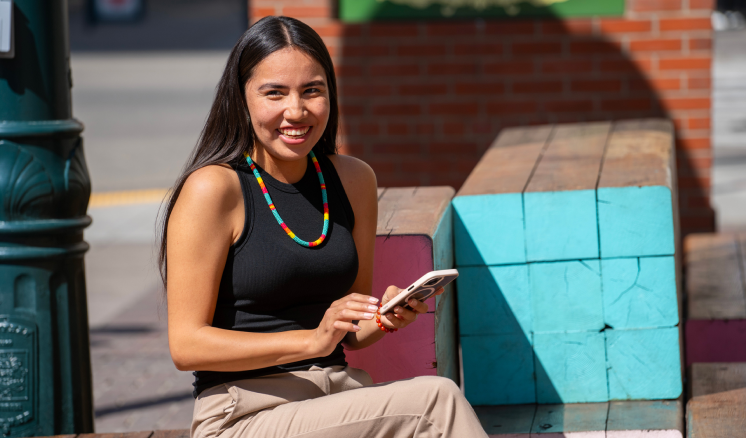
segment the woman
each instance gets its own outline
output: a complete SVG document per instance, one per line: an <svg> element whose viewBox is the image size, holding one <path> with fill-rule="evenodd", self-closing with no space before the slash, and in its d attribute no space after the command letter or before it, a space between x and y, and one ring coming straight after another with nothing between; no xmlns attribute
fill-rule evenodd
<svg viewBox="0 0 746 439"><path fill-rule="evenodd" d="M376 178L369 166L354 158L335 155L338 118L336 83L331 59L320 37L305 24L287 17L266 17L251 27L234 47L217 90L217 94L199 142L166 208L159 261L167 290L170 352L178 370L195 370L195 407L191 432L193 436L485 436L475 414L452 381L436 377L422 377L374 386L367 372L346 366L342 344L349 349L364 349L391 331L403 329L428 309L424 303L412 301L413 310L398 308L386 315L377 315L378 299L370 297L377 212ZM402 291L393 285L384 293L383 304Z"/></svg>

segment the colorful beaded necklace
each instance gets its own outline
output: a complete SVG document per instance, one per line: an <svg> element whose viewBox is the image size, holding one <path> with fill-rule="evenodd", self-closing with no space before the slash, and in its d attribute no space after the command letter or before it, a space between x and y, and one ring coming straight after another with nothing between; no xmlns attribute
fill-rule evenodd
<svg viewBox="0 0 746 439"><path fill-rule="evenodd" d="M324 220L322 233L319 239L312 242L308 242L300 239L292 232L281 218L256 167L249 155L245 154L246 159L252 171L260 186L266 200L275 218L289 237L299 244L306 247L315 247L321 244L324 240L328 230L329 216L326 187L322 172L313 151L309 153L316 170L321 187L324 213Z"/></svg>

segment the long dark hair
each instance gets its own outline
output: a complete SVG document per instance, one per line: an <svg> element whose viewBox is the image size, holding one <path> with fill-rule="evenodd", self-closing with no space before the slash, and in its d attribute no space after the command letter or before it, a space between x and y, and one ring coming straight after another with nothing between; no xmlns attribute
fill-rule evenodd
<svg viewBox="0 0 746 439"><path fill-rule="evenodd" d="M234 167L244 160L244 153L251 153L254 146L255 134L248 118L249 114L245 99L245 86L257 64L276 51L289 47L300 49L318 62L325 71L328 87L330 106L329 118L324 133L313 149L318 154L334 154L337 150L337 137L339 113L338 109L336 80L331 58L323 41L313 29L299 20L282 16L269 16L258 21L245 32L231 51L224 71L216 90L216 95L206 122L193 152L165 202L165 208L158 226L160 244L159 248L158 263L163 285L167 288L167 228L170 215L186 180L195 171L208 165L228 164Z"/></svg>

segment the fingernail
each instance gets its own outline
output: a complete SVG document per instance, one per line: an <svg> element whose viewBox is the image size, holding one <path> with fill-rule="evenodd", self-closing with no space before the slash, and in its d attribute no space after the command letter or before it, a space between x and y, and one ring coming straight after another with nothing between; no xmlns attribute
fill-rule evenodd
<svg viewBox="0 0 746 439"><path fill-rule="evenodd" d="M377 309L377 307L372 305L369 305L367 308L368 310L373 311L375 312Z"/></svg>
<svg viewBox="0 0 746 439"><path fill-rule="evenodd" d="M364 318L369 319L373 318L374 314L372 313L364 313Z"/></svg>
<svg viewBox="0 0 746 439"><path fill-rule="evenodd" d="M409 301L409 303L411 306L415 306L417 305L417 301L414 299L413 299Z"/></svg>
<svg viewBox="0 0 746 439"><path fill-rule="evenodd" d="M353 325L353 329L356 331L359 331L361 328L357 325Z"/></svg>
<svg viewBox="0 0 746 439"><path fill-rule="evenodd" d="M393 310L397 313L400 313L402 309L399 307L397 307Z"/></svg>
<svg viewBox="0 0 746 439"><path fill-rule="evenodd" d="M392 319L393 318L393 314L390 313L385 316L389 319Z"/></svg>
<svg viewBox="0 0 746 439"><path fill-rule="evenodd" d="M374 304L378 303L379 299L375 297L370 296L368 300L370 300L368 301Z"/></svg>

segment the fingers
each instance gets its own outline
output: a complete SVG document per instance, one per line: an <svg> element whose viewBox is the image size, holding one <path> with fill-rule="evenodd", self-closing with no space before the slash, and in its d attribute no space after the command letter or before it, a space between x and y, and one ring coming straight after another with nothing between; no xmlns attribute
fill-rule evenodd
<svg viewBox="0 0 746 439"><path fill-rule="evenodd" d="M383 296L383 302L385 303L393 299L403 291L404 290L397 287L398 286L390 285L386 290Z"/></svg>
<svg viewBox="0 0 746 439"><path fill-rule="evenodd" d="M440 295L444 292L444 288L442 287L438 289L435 293L436 297L438 295Z"/></svg>
<svg viewBox="0 0 746 439"><path fill-rule="evenodd" d="M415 300L416 299L411 299L408 303L409 306L417 313L422 314L427 312L429 308L427 304L421 301Z"/></svg>
<svg viewBox="0 0 746 439"><path fill-rule="evenodd" d="M351 301L364 303L368 303L376 305L378 304L379 300L378 298L372 296L356 293L352 293L339 300L342 301Z"/></svg>
<svg viewBox="0 0 746 439"><path fill-rule="evenodd" d="M358 325L354 324L351 322L335 321L333 325L334 328L338 330L349 332L357 332L361 329Z"/></svg>

